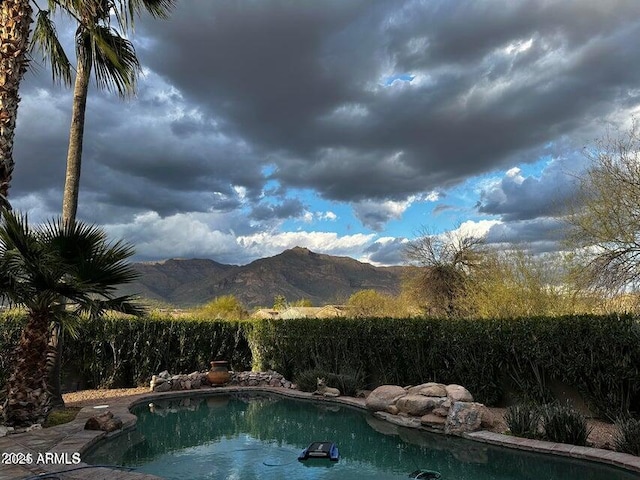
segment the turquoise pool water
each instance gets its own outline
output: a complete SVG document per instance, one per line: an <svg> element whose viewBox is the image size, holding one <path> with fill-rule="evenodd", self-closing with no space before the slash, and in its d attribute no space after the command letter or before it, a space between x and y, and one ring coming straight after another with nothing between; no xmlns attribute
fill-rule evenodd
<svg viewBox="0 0 640 480"><path fill-rule="evenodd" d="M611 467L546 455L534 454L480 444L462 439L399 428L356 409L319 404L263 394L235 394L227 396L194 397L154 404L154 409L144 404L132 410L139 417L136 429L102 443L82 457L88 463L136 467L135 471L149 473L175 480L321 480L394 480L415 478L417 471L423 469L439 472L444 480L638 480L636 475ZM318 460L300 463L296 456L313 441L333 441L339 446L340 461Z"/></svg>

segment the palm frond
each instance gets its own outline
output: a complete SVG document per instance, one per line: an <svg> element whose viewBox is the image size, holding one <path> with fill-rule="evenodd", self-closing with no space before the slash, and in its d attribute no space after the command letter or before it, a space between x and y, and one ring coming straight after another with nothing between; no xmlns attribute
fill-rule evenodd
<svg viewBox="0 0 640 480"><path fill-rule="evenodd" d="M79 335L79 330L82 320L79 316L63 308L57 316L56 315L56 320L60 323L65 332L69 334L72 338L77 339Z"/></svg>
<svg viewBox="0 0 640 480"><path fill-rule="evenodd" d="M118 297L103 299L93 299L78 306L75 312L78 315L86 315L92 318L99 317L110 311L122 313L139 317L145 314L147 310L145 306L137 302L135 296L127 295Z"/></svg>
<svg viewBox="0 0 640 480"><path fill-rule="evenodd" d="M12 208L11 204L6 196L0 193L0 209L4 210L4 209L8 210L12 210Z"/></svg>
<svg viewBox="0 0 640 480"><path fill-rule="evenodd" d="M116 285L129 283L137 278L137 274L126 261L134 254L133 246L121 241L112 244L108 243L106 233L96 225L91 225L80 222L64 222L60 219L56 221L50 221L40 227L39 232L43 240L67 266L73 266L73 271L67 283L79 292L94 294L113 291ZM68 294L61 291L60 294Z"/></svg>
<svg viewBox="0 0 640 480"><path fill-rule="evenodd" d="M76 35L77 57L93 68L98 87L117 92L122 98L135 93L137 76L141 68L132 43L110 27L102 25L94 25L88 30L80 27Z"/></svg>
<svg viewBox="0 0 640 480"><path fill-rule="evenodd" d="M123 29L128 30L129 28L133 29L135 17L139 16L145 11L155 18L164 19L168 18L171 11L176 4L176 0L114 0L114 9L119 24Z"/></svg>
<svg viewBox="0 0 640 480"><path fill-rule="evenodd" d="M137 309L128 305L129 297L113 299L117 285L133 281L139 275L126 261L134 252L133 247L125 242L108 243L106 234L99 227L78 222L51 221L32 229L28 226L27 217L4 210L0 227L0 297L24 306L32 310L58 316L66 303L88 311L103 312L106 308L136 314Z"/></svg>
<svg viewBox="0 0 640 480"><path fill-rule="evenodd" d="M110 9L114 7L112 0L48 0L48 8L52 13L59 9L70 15L79 23L88 26L95 19L101 19L108 18Z"/></svg>
<svg viewBox="0 0 640 480"><path fill-rule="evenodd" d="M82 258L86 257L88 252L92 252L99 246L107 242L107 238L106 233L96 225L85 224L80 222L64 222L60 219L49 221L38 228L38 233L44 242L50 245L57 253L57 254L67 262L73 264L78 264Z"/></svg>
<svg viewBox="0 0 640 480"><path fill-rule="evenodd" d="M39 10L36 16L35 28L34 28L30 46L30 53L37 51L42 52L42 58L44 63L50 62L53 80L56 83L60 82L67 86L71 86L72 82L72 67L64 49L59 41L55 27L49 16L49 11Z"/></svg>

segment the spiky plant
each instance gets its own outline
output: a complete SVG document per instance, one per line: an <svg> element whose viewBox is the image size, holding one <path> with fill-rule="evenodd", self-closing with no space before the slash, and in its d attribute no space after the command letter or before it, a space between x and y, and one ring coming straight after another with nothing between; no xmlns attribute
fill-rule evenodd
<svg viewBox="0 0 640 480"><path fill-rule="evenodd" d="M27 312L27 322L23 330L15 355L16 361L6 386L7 394L3 411L5 423L12 426L24 426L44 422L49 410L49 394L47 359L52 352L49 342L51 324L57 322L70 327L82 316L99 316L110 310L141 316L145 309L135 303L131 296L116 296L116 286L135 280L137 274L126 261L134 252L131 246L121 242L109 243L105 232L96 226L58 220L30 228L26 216L2 209L2 220L0 224L0 297L11 304L24 307Z"/></svg>

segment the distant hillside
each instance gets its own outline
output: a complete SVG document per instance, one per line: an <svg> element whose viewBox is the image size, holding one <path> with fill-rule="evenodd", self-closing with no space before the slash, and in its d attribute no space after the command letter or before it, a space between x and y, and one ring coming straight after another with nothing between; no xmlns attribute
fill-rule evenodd
<svg viewBox="0 0 640 480"><path fill-rule="evenodd" d="M166 303L181 307L187 307L202 304L222 295L234 295L248 307L271 306L276 295L282 295L290 301L307 298L315 305L344 302L354 293L363 289L372 289L396 295L399 291L401 280L405 267L378 267L349 258L314 253L305 248L296 247L275 256L258 260L243 266L221 264L211 260L195 259L173 259L160 262L134 264L134 268L142 275L137 282L126 287L123 293L135 293L154 302Z"/></svg>

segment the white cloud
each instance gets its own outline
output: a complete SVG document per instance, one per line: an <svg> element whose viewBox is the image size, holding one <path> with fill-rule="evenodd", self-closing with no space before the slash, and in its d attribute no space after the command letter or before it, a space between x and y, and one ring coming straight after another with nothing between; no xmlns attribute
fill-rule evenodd
<svg viewBox="0 0 640 480"><path fill-rule="evenodd" d="M402 201L390 200L385 200L381 201L373 200L364 200L353 204L354 215L366 226L374 230L378 231L382 230L385 224L389 221L395 219L400 219L405 211L416 201L417 197L413 195Z"/></svg>
<svg viewBox="0 0 640 480"><path fill-rule="evenodd" d="M334 232L310 232L298 231L296 232L282 232L278 233L262 232L237 238L238 244L257 258L276 254L282 251L296 246L305 247L315 252L336 255L345 255L358 257L363 248L370 244L375 239L375 234L357 234L341 236Z"/></svg>
<svg viewBox="0 0 640 480"><path fill-rule="evenodd" d="M464 222L457 228L451 231L455 235L483 237L488 234L491 228L502 223L497 220L486 220L474 221L470 220Z"/></svg>
<svg viewBox="0 0 640 480"><path fill-rule="evenodd" d="M336 214L330 211L325 211L327 212L317 212L318 217L322 220L331 221L336 221L338 217L337 216Z"/></svg>
<svg viewBox="0 0 640 480"><path fill-rule="evenodd" d="M275 255L287 249L297 246L305 247L315 252L336 255L345 255L358 258L366 247L374 241L376 234L357 234L341 236L334 232L285 232L263 231L252 233L237 234L234 230L234 214L200 213L178 214L162 218L156 212L149 212L135 216L131 223L106 225L105 228L111 238L117 239L122 238L136 245L136 259L155 260L170 258L210 258L223 263L247 263L256 259ZM240 223L237 228L247 227Z"/></svg>
<svg viewBox="0 0 640 480"><path fill-rule="evenodd" d="M335 221L339 218L336 214L330 211L322 212L321 211L313 212L305 211L301 218L303 222L309 224L313 222L314 220L319 221Z"/></svg>
<svg viewBox="0 0 640 480"><path fill-rule="evenodd" d="M524 178L519 174L521 173L521 169L518 167L514 167L506 171L506 176L516 179L517 178Z"/></svg>
<svg viewBox="0 0 640 480"><path fill-rule="evenodd" d="M230 255L237 254L239 249L233 231L225 232L212 228L211 224L219 215L211 214L182 213L162 218L155 212L147 212L135 216L131 223L106 225L105 229L109 234L111 238L123 238L135 244L137 257L148 259L184 258L196 257L225 258Z"/></svg>
<svg viewBox="0 0 640 480"><path fill-rule="evenodd" d="M424 198L425 200L430 202L434 202L438 201L441 197L440 193L439 192L434 190L434 191L429 192Z"/></svg>
<svg viewBox="0 0 640 480"><path fill-rule="evenodd" d="M507 55L516 55L525 52L531 48L533 44L533 38L529 38L529 39L525 41L521 40L512 42L508 45L502 49L503 53Z"/></svg>

